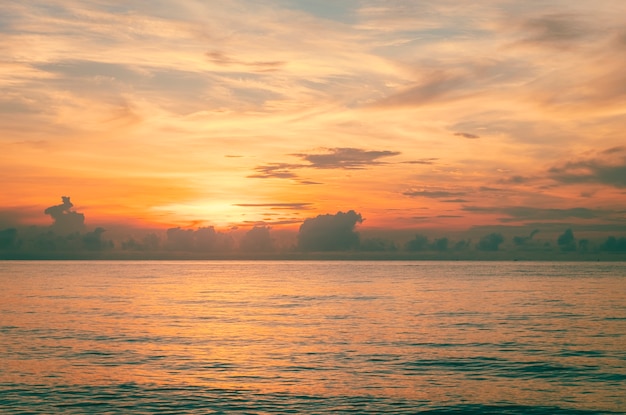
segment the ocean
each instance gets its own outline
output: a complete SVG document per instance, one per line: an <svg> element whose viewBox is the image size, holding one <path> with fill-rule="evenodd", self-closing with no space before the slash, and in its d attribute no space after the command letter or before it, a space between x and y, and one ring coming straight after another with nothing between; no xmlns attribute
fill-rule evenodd
<svg viewBox="0 0 626 415"><path fill-rule="evenodd" d="M0 261L0 413L5 414L326 414L626 414L626 262L609 262L291 261Z"/></svg>

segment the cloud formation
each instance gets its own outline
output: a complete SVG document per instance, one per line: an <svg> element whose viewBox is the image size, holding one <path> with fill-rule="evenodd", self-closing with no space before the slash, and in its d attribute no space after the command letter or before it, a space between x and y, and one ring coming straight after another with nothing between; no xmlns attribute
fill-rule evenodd
<svg viewBox="0 0 626 415"><path fill-rule="evenodd" d="M567 162L561 165L555 166L549 169L550 178L565 184L592 183L597 183L620 188L626 188L626 148L621 146L608 149L600 153L598 157L590 158Z"/></svg>
<svg viewBox="0 0 626 415"><path fill-rule="evenodd" d="M247 252L270 252L274 250L274 244L270 234L270 228L266 226L255 226L244 235L240 242L240 250Z"/></svg>
<svg viewBox="0 0 626 415"><path fill-rule="evenodd" d="M500 218L500 222L523 221L539 221L544 220L546 221L572 219L586 219L607 218L620 213L612 211L593 209L580 207L564 209L550 208L539 208L524 206L490 207L468 206L464 206L463 210L467 212L479 213L500 214L508 216L504 218Z"/></svg>
<svg viewBox="0 0 626 415"><path fill-rule="evenodd" d="M389 151L371 151L355 148L328 148L326 153L318 154L306 154L302 153L293 155L299 157L311 164L301 166L304 167L322 169L361 169L369 166L384 164L380 159L399 155L401 152Z"/></svg>
<svg viewBox="0 0 626 415"><path fill-rule="evenodd" d="M353 249L359 246L359 235L355 230L356 224L363 221L361 215L352 210L345 212L339 212L333 215L330 214L320 215L314 218L310 218L305 220L300 227L298 235L298 249L305 251L340 251Z"/></svg>
<svg viewBox="0 0 626 415"><path fill-rule="evenodd" d="M255 167L254 169L257 173L247 176L250 178L270 178L293 179L300 177L293 170L306 169L331 169L358 170L373 166L386 164L379 159L400 155L400 152L390 151L380 151L366 150L355 148L327 148L325 153L295 153L290 155L298 158L309 163L305 164L291 163L271 163ZM319 184L318 182L303 180L301 184Z"/></svg>
<svg viewBox="0 0 626 415"><path fill-rule="evenodd" d="M229 66L235 65L236 66L240 66L249 67L258 72L266 72L275 71L286 64L286 62L280 61L258 61L248 62L235 59L219 51L214 51L208 52L206 54L210 61L218 65Z"/></svg>
<svg viewBox="0 0 626 415"><path fill-rule="evenodd" d="M520 23L520 32L524 34L523 42L534 44L557 46L567 46L573 43L577 43L581 39L590 35L594 30L583 20L582 16L572 13L550 13L535 17L527 18Z"/></svg>
<svg viewBox="0 0 626 415"><path fill-rule="evenodd" d="M415 197L438 198L446 198L450 197L463 196L467 194L466 192L461 192L442 190L431 190L421 189L419 190L411 190L403 192L403 195L411 197Z"/></svg>
<svg viewBox="0 0 626 415"><path fill-rule="evenodd" d="M477 139L481 137L479 136L474 134L463 132L457 132L453 135L469 139Z"/></svg>
<svg viewBox="0 0 626 415"><path fill-rule="evenodd" d="M202 227L195 229L183 229L179 227L168 229L166 233L167 239L165 243L165 248L173 251L204 252L226 252L232 249L234 242L230 235L216 231L214 227Z"/></svg>
<svg viewBox="0 0 626 415"><path fill-rule="evenodd" d="M84 222L85 218L83 214L70 210L74 205L70 202L70 197L66 196L62 196L62 204L48 207L44 211L45 214L51 216L54 221L53 225L50 227L56 232L62 234L66 234L83 231L84 227Z"/></svg>

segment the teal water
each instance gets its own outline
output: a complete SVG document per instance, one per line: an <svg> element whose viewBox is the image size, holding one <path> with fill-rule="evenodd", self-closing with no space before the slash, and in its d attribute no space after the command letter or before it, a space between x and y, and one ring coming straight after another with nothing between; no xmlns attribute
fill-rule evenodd
<svg viewBox="0 0 626 415"><path fill-rule="evenodd" d="M228 414L293 413L571 414L626 413L626 263L472 262L374 262L236 261L20 262L0 261L0 414L104 413L111 414L154 413Z"/></svg>

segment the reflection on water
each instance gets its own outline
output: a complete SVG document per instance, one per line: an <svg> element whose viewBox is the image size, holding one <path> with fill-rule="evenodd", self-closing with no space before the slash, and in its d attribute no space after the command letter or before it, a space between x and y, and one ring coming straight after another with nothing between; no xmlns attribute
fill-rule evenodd
<svg viewBox="0 0 626 415"><path fill-rule="evenodd" d="M213 411L231 413L323 412L328 413L413 413L420 410L435 413L615 413L626 410L626 264L458 262L0 262L0 413L92 412L125 413L205 413Z"/></svg>

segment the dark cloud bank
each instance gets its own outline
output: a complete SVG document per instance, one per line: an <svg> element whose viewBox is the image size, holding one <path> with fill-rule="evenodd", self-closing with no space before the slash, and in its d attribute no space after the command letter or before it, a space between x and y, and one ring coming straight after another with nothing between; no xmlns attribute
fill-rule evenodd
<svg viewBox="0 0 626 415"><path fill-rule="evenodd" d="M366 218L354 210L321 215L303 220L298 231L291 240L282 238L281 233L264 224L257 224L241 229L232 229L226 232L218 231L214 227L184 228L177 227L155 232L128 230L127 234L111 232L102 227L88 228L83 214L76 211L69 197L63 196L61 204L48 207L43 213L53 219L49 227L0 228L0 259L209 259L232 258L267 259L446 259L450 260L489 259L563 259L606 260L626 258L626 235L617 233L592 237L580 236L576 228L565 223L534 224L534 228L509 226L476 228L465 236L439 235L415 232L412 237L389 239L373 234L362 235L359 228ZM590 218L594 215L585 210L573 210L565 212L547 210L547 217ZM504 208L506 213L530 219L536 218L541 211L524 208L517 210ZM310 208L307 203L287 204L262 204L277 209Z"/></svg>

